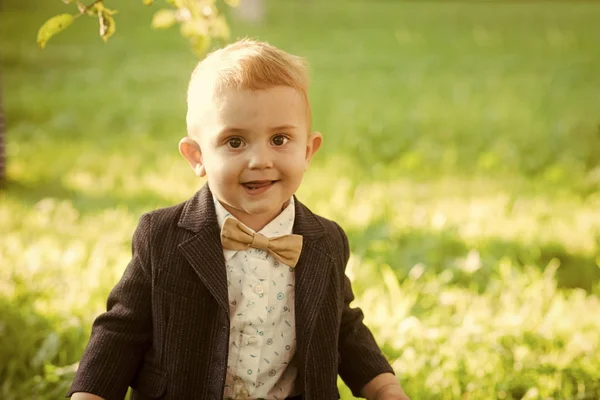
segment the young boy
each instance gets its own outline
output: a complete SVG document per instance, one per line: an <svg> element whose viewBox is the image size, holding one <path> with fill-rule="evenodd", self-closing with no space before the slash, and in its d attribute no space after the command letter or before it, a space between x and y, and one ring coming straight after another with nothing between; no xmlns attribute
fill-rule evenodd
<svg viewBox="0 0 600 400"><path fill-rule="evenodd" d="M188 88L188 136L180 141L179 150L198 177L207 177L207 184L187 202L143 215L133 237L133 257L122 278L109 295L106 312L99 316L93 325L91 337L68 395L75 399L123 399L129 386L133 387L132 399L287 399L328 400L339 398L336 385L338 373L356 396L379 400L407 400L390 367L364 323L361 309L349 307L354 297L345 269L349 254L348 240L342 229L335 223L314 214L294 197L313 155L322 144L322 134L311 131L311 115L307 92L308 78L303 60L264 43L244 39L208 55L195 69Z"/></svg>

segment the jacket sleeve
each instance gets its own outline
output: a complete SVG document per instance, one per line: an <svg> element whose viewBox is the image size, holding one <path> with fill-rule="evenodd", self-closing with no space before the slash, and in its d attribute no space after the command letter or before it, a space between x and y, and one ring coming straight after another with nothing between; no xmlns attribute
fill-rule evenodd
<svg viewBox="0 0 600 400"><path fill-rule="evenodd" d="M132 246L132 258L120 280L110 293L107 302L107 311L97 317L92 327L91 337L85 350L73 383L67 395L69 397L76 392L86 392L98 395L108 400L123 400L128 389L152 340L151 282L150 255L151 215L145 214L141 218L133 237Z"/></svg>
<svg viewBox="0 0 600 400"><path fill-rule="evenodd" d="M378 346L371 332L363 322L363 311L359 308L351 308L350 304L354 300L354 296L349 278L344 274L344 306L341 321L338 349L340 357L340 363L338 369L339 374L344 382L351 390L354 396L361 397L361 390L368 382L379 374L388 372L394 374L393 370ZM347 237L342 229L338 226L342 239L344 251L344 269L347 264L350 252Z"/></svg>

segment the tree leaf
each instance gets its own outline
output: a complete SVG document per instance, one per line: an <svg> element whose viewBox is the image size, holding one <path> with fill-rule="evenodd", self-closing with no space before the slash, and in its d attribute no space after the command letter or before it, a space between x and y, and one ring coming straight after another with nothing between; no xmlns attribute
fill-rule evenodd
<svg viewBox="0 0 600 400"><path fill-rule="evenodd" d="M86 14L89 16L93 16L97 14L98 10L101 10L104 6L103 2L101 1L97 3L93 3L92 5L88 6L80 2L77 2L77 7L80 13L82 14Z"/></svg>
<svg viewBox="0 0 600 400"><path fill-rule="evenodd" d="M206 35L203 36L199 36L193 37L189 40L192 46L192 50L200 57L204 56L210 45L211 41L211 40L210 36Z"/></svg>
<svg viewBox="0 0 600 400"><path fill-rule="evenodd" d="M118 13L118 11L116 10L111 9L104 7L102 7L102 12L103 12L112 16Z"/></svg>
<svg viewBox="0 0 600 400"><path fill-rule="evenodd" d="M43 49L50 38L56 34L70 26L74 20L74 16L70 14L61 14L51 18L44 23L38 32L37 41L39 47Z"/></svg>
<svg viewBox="0 0 600 400"><path fill-rule="evenodd" d="M200 10L201 15L205 18L210 18L218 14L218 9L215 7L217 6L205 4Z"/></svg>
<svg viewBox="0 0 600 400"><path fill-rule="evenodd" d="M117 14L119 12L116 10L110 9L106 7L105 6L103 2L98 2L92 6L87 10L92 12L92 13L88 15L97 15L101 12L112 16L113 15Z"/></svg>
<svg viewBox="0 0 600 400"><path fill-rule="evenodd" d="M167 0L165 1L175 7L180 8L184 7L183 6L183 4L182 0Z"/></svg>
<svg viewBox="0 0 600 400"><path fill-rule="evenodd" d="M119 12L116 10L110 9L106 7L105 6L103 2L97 2L92 8L94 14L99 14L97 13L102 12L111 15L111 16L116 14Z"/></svg>
<svg viewBox="0 0 600 400"><path fill-rule="evenodd" d="M180 29L181 35L187 38L193 38L205 36L208 36L208 28L207 23L203 20L196 19L193 20L182 22Z"/></svg>
<svg viewBox="0 0 600 400"><path fill-rule="evenodd" d="M175 12L173 10L165 9L161 9L156 12L153 17L152 24L153 29L165 29L170 28L174 24L175 24L177 20Z"/></svg>
<svg viewBox="0 0 600 400"><path fill-rule="evenodd" d="M100 27L100 35L106 43L110 37L115 33L116 29L115 21L112 15L111 10L104 9L104 10L98 12L99 21Z"/></svg>
<svg viewBox="0 0 600 400"><path fill-rule="evenodd" d="M225 17L219 15L214 21L212 25L212 30L213 36L221 39L226 41L230 39L231 33Z"/></svg>

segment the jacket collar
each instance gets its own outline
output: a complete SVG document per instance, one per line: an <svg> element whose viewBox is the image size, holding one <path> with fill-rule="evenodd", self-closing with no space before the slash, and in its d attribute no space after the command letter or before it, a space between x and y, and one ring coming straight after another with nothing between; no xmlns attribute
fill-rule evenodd
<svg viewBox="0 0 600 400"><path fill-rule="evenodd" d="M329 284L334 262L331 243L327 236L323 238L325 230L321 221L306 207L295 198L295 219L292 233L303 235L303 246L299 261L295 268L296 274L295 303L297 347L297 354L299 358L299 365L304 365L307 350L316 325L316 318ZM179 244L179 249L218 304L225 319L229 320L229 311L226 267L220 240L220 232L211 191L206 183L184 206L178 226L196 234ZM299 372L304 376L304 371Z"/></svg>
<svg viewBox="0 0 600 400"><path fill-rule="evenodd" d="M193 232L198 233L208 228L218 227L218 221L213 200L213 196L207 183L196 194L185 203L180 217L178 223L179 227ZM293 230L293 234L298 234L303 236L305 240L315 240L320 238L324 232L324 228L322 224L313 213L294 196L295 216Z"/></svg>

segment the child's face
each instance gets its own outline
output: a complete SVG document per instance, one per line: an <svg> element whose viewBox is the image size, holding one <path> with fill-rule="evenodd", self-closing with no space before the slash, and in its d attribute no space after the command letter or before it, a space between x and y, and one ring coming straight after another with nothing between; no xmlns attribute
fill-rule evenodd
<svg viewBox="0 0 600 400"><path fill-rule="evenodd" d="M186 150L179 147L198 176L206 175L212 192L234 216L244 222L259 219L266 223L279 214L283 206L297 190L313 155L319 149L322 139L321 134L317 132L309 134L307 106L303 97L297 90L289 87L279 86L257 91L242 91L227 89L211 104L202 121L196 140L200 146L200 151L196 150L186 157Z"/></svg>

